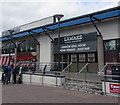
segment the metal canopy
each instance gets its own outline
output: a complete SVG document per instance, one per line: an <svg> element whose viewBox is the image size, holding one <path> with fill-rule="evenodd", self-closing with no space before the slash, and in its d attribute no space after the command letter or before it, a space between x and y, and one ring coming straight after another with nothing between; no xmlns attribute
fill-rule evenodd
<svg viewBox="0 0 120 105"><path fill-rule="evenodd" d="M93 21L97 21L111 18L120 16L120 6L113 8L97 12L81 16L69 19L67 19L63 21L61 21L60 28L64 28L73 26L87 23L92 22L92 20L91 22L90 16L94 18L92 19ZM11 37L16 38L30 35L30 33L28 31L32 31L33 32L39 34L37 33L41 33L45 31L56 30L58 29L58 25L57 23L55 24L51 24L47 26L43 26L36 29L34 29L28 30L24 32L18 33L19 34L15 34ZM6 37L2 38L0 38L0 41L10 40ZM44 31L43 29L44 27Z"/></svg>

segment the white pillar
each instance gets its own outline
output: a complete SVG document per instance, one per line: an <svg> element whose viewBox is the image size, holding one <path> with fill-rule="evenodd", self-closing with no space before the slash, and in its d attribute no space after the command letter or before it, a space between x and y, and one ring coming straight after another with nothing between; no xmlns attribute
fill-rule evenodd
<svg viewBox="0 0 120 105"><path fill-rule="evenodd" d="M51 46L50 57L50 61L53 62L54 62L54 51L53 53L54 48L54 44L55 43L51 42Z"/></svg>
<svg viewBox="0 0 120 105"><path fill-rule="evenodd" d="M14 59L14 64L18 63L17 62L17 48L16 46L14 50L15 54Z"/></svg>
<svg viewBox="0 0 120 105"><path fill-rule="evenodd" d="M37 59L36 64L36 72L40 71L39 70L40 58L40 44L37 44L36 53L37 53L36 58Z"/></svg>
<svg viewBox="0 0 120 105"><path fill-rule="evenodd" d="M103 39L102 35L98 35L97 38L97 44L98 58L98 70L101 71L104 66L104 48Z"/></svg>

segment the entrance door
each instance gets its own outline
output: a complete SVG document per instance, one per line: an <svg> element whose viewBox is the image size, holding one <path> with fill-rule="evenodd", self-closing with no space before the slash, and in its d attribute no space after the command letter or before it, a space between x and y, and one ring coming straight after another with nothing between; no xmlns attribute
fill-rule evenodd
<svg viewBox="0 0 120 105"><path fill-rule="evenodd" d="M68 66L69 62L69 54L63 54L61 55L62 59L62 70L66 68Z"/></svg>
<svg viewBox="0 0 120 105"><path fill-rule="evenodd" d="M71 72L77 72L79 70L78 61L78 54L70 54L70 62L72 62L71 69L70 67Z"/></svg>
<svg viewBox="0 0 120 105"><path fill-rule="evenodd" d="M90 73L97 72L98 72L98 68L97 55L96 53L81 53L77 54L70 54L70 62L72 62L71 71L72 72L78 72L88 63L89 63L88 67L87 72L92 72Z"/></svg>

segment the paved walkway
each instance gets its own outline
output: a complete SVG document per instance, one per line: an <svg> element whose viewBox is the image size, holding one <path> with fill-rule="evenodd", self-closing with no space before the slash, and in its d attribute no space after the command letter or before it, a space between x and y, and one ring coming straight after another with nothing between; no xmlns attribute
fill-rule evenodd
<svg viewBox="0 0 120 105"><path fill-rule="evenodd" d="M35 85L19 84L11 84L7 85L3 85L2 88L2 102L5 103L118 103L118 99L117 97L107 96L97 95L91 94L80 92L67 90L62 88L54 87L39 85Z"/></svg>

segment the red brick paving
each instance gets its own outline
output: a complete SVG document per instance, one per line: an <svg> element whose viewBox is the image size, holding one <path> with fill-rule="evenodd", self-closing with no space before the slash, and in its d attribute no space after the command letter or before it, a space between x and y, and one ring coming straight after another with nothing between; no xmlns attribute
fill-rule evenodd
<svg viewBox="0 0 120 105"><path fill-rule="evenodd" d="M85 93L81 92L66 90L62 88L54 87L39 85L34 85L18 84L11 84L7 85L3 85L2 88L2 102L5 103L118 103L118 99L117 97L107 96L98 95Z"/></svg>

